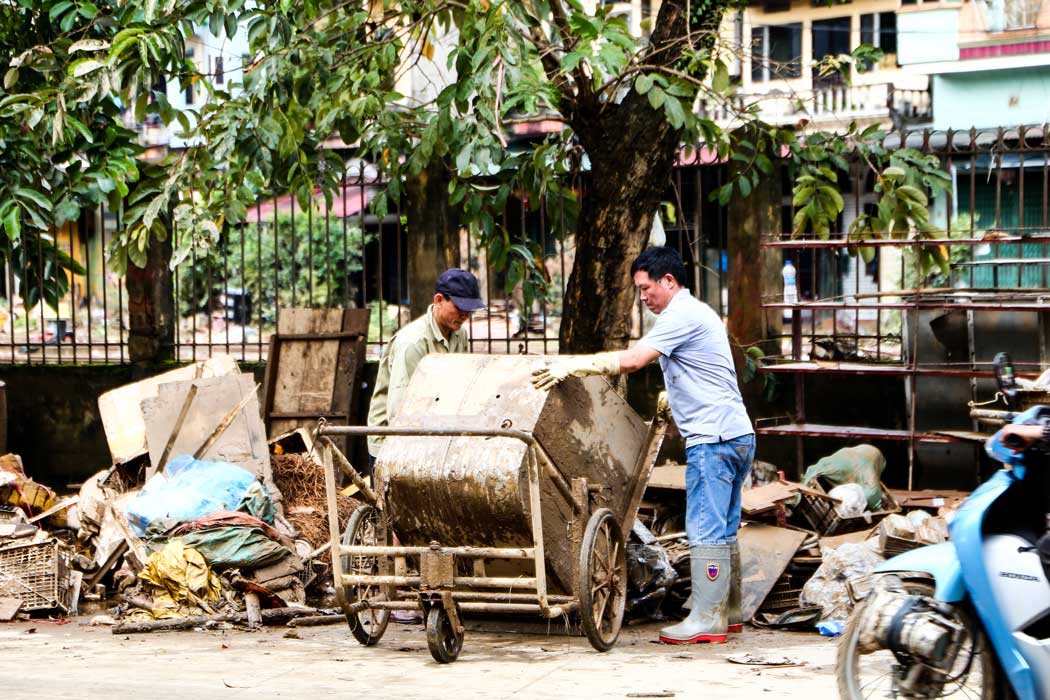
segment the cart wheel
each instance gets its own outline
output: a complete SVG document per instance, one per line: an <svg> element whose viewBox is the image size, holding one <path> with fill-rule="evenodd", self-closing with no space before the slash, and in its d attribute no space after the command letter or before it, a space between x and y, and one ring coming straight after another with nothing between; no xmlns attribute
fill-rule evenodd
<svg viewBox="0 0 1050 700"><path fill-rule="evenodd" d="M380 512L371 505L362 505L354 511L348 521L341 541L344 546L377 545ZM352 634L359 643L365 646L376 645L383 635L389 622L389 610L367 609L345 614ZM379 559L374 556L353 556L345 555L340 557L343 574L362 575L379 575ZM377 586L344 586L345 600L349 603L365 600L384 597Z"/></svg>
<svg viewBox="0 0 1050 700"><path fill-rule="evenodd" d="M578 591L583 629L592 647L599 651L607 651L614 645L619 635L625 608L627 583L625 549L620 527L613 513L608 509L599 509L592 514L587 525L580 551L580 586Z"/></svg>
<svg viewBox="0 0 1050 700"><path fill-rule="evenodd" d="M438 663L447 664L457 659L462 647L464 635L453 630L451 621L443 606L435 605L430 608L427 616L426 629L426 635L429 648L433 657Z"/></svg>

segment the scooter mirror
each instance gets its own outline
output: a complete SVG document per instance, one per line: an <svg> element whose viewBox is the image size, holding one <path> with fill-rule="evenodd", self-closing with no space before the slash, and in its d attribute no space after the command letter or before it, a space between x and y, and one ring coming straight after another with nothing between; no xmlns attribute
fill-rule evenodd
<svg viewBox="0 0 1050 700"><path fill-rule="evenodd" d="M1016 408L1016 402L1017 392L1019 388L1011 358L1007 352L1000 352L995 357L993 362L995 377L1000 391L1004 394L1008 407L1012 409Z"/></svg>

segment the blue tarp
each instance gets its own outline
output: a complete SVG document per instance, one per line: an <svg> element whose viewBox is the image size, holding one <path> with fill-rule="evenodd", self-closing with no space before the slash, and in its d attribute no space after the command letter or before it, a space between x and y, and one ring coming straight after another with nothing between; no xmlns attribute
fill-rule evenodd
<svg viewBox="0 0 1050 700"><path fill-rule="evenodd" d="M137 535L142 536L151 521L159 519L171 519L182 522L194 521L213 512L224 510L237 510L253 483L256 483L256 475L231 463L196 460L186 454L173 459L163 473L154 474L135 498L129 500L125 507L130 525Z"/></svg>

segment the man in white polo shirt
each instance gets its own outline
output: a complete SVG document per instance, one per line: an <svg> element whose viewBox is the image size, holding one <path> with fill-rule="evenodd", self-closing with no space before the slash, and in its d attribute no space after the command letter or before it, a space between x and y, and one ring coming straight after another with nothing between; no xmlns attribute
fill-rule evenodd
<svg viewBox="0 0 1050 700"><path fill-rule="evenodd" d="M534 375L533 385L547 390L569 376L612 375L637 371L658 358L662 368L671 411L686 444L686 530L690 546L692 590L689 615L679 624L661 629L660 640L669 643L726 642L727 631L740 631L739 590L740 565L737 532L740 522L742 484L751 467L755 449L755 435L742 400L725 327L718 315L707 305L693 297L685 287L686 269L679 254L669 247L656 247L645 250L632 264L631 272L643 302L659 317L651 331L631 349L591 355L556 357Z"/></svg>

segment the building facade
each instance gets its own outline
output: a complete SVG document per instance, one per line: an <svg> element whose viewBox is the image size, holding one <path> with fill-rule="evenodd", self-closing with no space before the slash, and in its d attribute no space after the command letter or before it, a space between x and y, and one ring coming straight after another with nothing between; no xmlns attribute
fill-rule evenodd
<svg viewBox="0 0 1050 700"><path fill-rule="evenodd" d="M929 76L933 97L933 126L938 129L962 129L1041 124L1050 121L1050 3L1043 0L980 0L968 2L925 2L903 5L898 13L899 41L899 62L910 70Z"/></svg>

